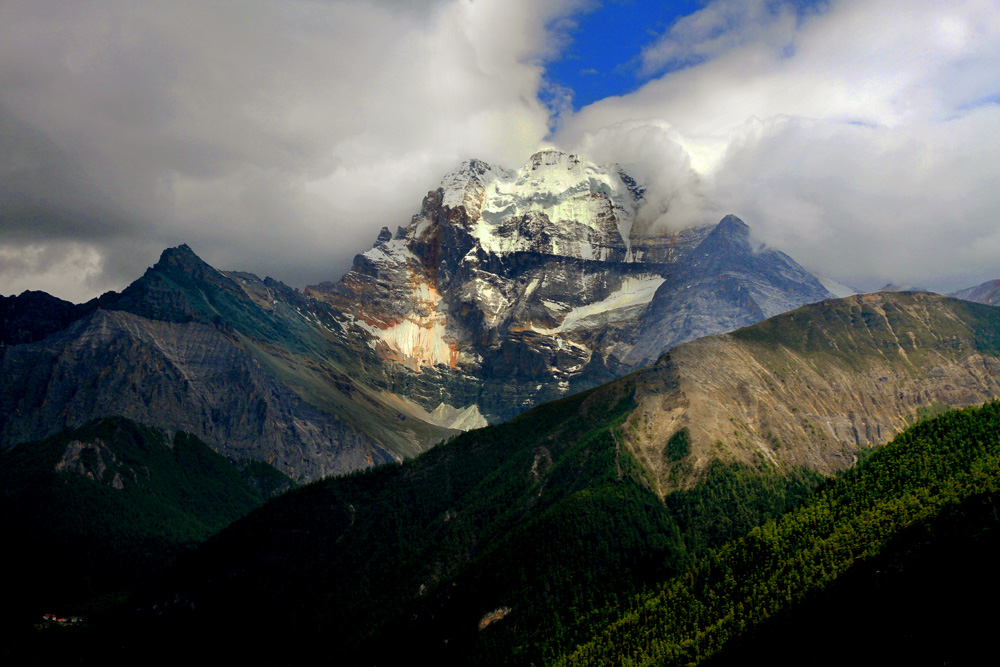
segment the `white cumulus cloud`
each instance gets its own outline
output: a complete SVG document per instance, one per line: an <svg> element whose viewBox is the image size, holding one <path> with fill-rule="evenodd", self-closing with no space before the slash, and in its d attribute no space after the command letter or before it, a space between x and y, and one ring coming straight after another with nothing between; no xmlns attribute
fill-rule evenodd
<svg viewBox="0 0 1000 667"><path fill-rule="evenodd" d="M689 165L698 176L698 200L706 217L729 211L744 217L760 236L807 265L845 283L871 290L890 280L949 291L1000 275L997 214L1000 204L1000 132L1000 4L990 0L832 0L798 9L792 3L720 0L676 22L642 51L646 71L657 75L633 93L597 102L562 120L556 140L565 145L604 145L603 155L615 160L619 148L601 139L625 120L647 125L652 133L669 126L673 139L660 160L669 178ZM619 153L626 160L634 151L624 144Z"/></svg>

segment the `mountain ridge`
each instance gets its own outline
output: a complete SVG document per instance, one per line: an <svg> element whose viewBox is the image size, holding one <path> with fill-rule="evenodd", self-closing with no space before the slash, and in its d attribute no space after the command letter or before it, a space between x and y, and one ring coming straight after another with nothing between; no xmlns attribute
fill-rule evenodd
<svg viewBox="0 0 1000 667"><path fill-rule="evenodd" d="M384 227L370 250L357 256L353 268L338 282L308 287L305 293L355 315L377 339L374 350L384 358L409 366L426 395L413 397L430 409L444 388L470 397L490 422L509 418L525 407L610 380L654 358L677 342L755 322L771 314L832 295L811 275L782 253L749 246L749 228L733 215L718 224L650 235L635 223L644 201L644 187L617 165L595 165L575 155L547 149L534 155L518 171L504 170L476 160L464 162L425 197L421 211L393 235ZM718 277L723 266L733 289L745 296L731 301L727 317L714 317L710 308L701 308L697 327L683 321L691 303L677 297L689 275L698 274L703 301L718 289L707 277ZM679 319L664 326L677 334L655 335L665 314ZM702 246L701 261L692 255ZM634 352L638 335L642 353ZM478 378L471 385L462 375Z"/></svg>
<svg viewBox="0 0 1000 667"><path fill-rule="evenodd" d="M219 628L235 599L261 627L274 628L277 613L300 645L334 645L343 662L393 661L417 654L448 664L549 662L577 640L569 625L582 609L615 608L646 582L675 575L692 559L794 505L825 476L846 469L892 435L947 403L964 406L1000 395L1000 310L927 293L882 293L820 302L734 332L682 344L650 366L607 384L537 407L506 423L466 433L404 464L315 483L235 525L135 606L182 598L162 623L147 613L122 612L140 629ZM773 391L773 398L757 400L756 394Z"/></svg>
<svg viewBox="0 0 1000 667"><path fill-rule="evenodd" d="M730 333L706 337L676 347L653 366L636 373L638 409L632 419L636 425L628 441L651 469L658 471L661 488L676 488L676 484L720 454L750 463L759 460L806 466L827 474L848 468L864 450L887 440L915 419L919 410L933 410L938 404L956 407L977 404L1000 394L1000 317L993 308L927 293L871 293L812 304ZM680 428L689 430L692 454L691 469L666 459L661 444Z"/></svg>
<svg viewBox="0 0 1000 667"><path fill-rule="evenodd" d="M955 292L948 295L953 297L993 306L1000 305L1000 279L994 279L983 283L979 285Z"/></svg>
<svg viewBox="0 0 1000 667"><path fill-rule="evenodd" d="M625 361L636 365L656 359L661 353L682 342L746 326L805 304L833 296L822 284L785 254L762 246L753 247L750 227L734 215L727 215L688 256L679 261L674 274L658 288L651 301L634 346L624 357Z"/></svg>
<svg viewBox="0 0 1000 667"><path fill-rule="evenodd" d="M157 262L128 287L77 306L29 295L0 303L2 340L16 344L0 346L0 398L15 408L0 416L0 444L39 438L110 411L162 427L188 429L229 456L267 459L300 480L416 455L462 429L511 418L525 409L620 377L680 341L750 323L778 311L830 295L814 278L782 253L750 246L748 227L732 215L716 225L654 235L635 222L644 203L644 187L617 165L596 165L576 155L543 150L515 171L472 160L461 164L424 198L420 211L393 235L386 227L339 281L296 290L270 278L213 268L185 244L164 250ZM59 357L54 345L70 346L66 331L118 341L114 353ZM253 400L235 401L241 385L225 382L226 368L194 345L178 345L181 330L224 355L233 377L252 389ZM61 379L53 383L24 365L30 357ZM170 395L173 405L151 411L158 394ZM150 377L137 380L132 368L145 368ZM166 384L158 389L151 378L161 371ZM71 365L73 358L102 368ZM119 397L107 393L106 386L120 387Z"/></svg>

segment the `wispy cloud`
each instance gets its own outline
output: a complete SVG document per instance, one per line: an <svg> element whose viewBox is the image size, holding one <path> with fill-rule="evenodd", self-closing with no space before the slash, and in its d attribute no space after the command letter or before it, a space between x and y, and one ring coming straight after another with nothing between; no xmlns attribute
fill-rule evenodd
<svg viewBox="0 0 1000 667"><path fill-rule="evenodd" d="M667 69L679 69L710 60L749 43L761 43L786 54L793 43L798 19L798 10L792 3L769 0L716 0L700 10L677 20L667 31L642 49L640 71L645 76L658 74Z"/></svg>

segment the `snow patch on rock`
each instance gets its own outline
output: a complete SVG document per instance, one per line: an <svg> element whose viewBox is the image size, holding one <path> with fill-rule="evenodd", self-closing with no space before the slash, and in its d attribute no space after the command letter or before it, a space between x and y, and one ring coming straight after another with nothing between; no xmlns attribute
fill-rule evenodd
<svg viewBox="0 0 1000 667"><path fill-rule="evenodd" d="M362 254L377 264L393 264L403 262L411 254L407 246L407 241L404 239L393 239L383 242L378 242L370 249Z"/></svg>
<svg viewBox="0 0 1000 667"><path fill-rule="evenodd" d="M817 274L812 274L826 290L838 298L843 298L861 293L850 287L833 280Z"/></svg>
<svg viewBox="0 0 1000 667"><path fill-rule="evenodd" d="M615 311L621 311L622 318L628 316L627 309L648 304L652 299L656 291L665 280L661 275L647 275L646 276L626 277L619 288L600 301L573 308L564 318L557 328L547 330L535 329L541 333L554 334L577 329L587 325L586 319L602 314L602 322L616 321Z"/></svg>
<svg viewBox="0 0 1000 667"><path fill-rule="evenodd" d="M479 160L466 160L455 169L445 175L441 182L440 187L443 191L442 205L450 207L465 206L467 212L474 217L478 214L481 204L482 191L495 181L513 178L514 173L505 169L488 164Z"/></svg>

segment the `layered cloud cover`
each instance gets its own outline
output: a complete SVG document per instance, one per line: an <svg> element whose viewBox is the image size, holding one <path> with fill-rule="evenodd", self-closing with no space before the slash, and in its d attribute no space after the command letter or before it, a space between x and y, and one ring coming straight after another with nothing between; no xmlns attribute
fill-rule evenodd
<svg viewBox="0 0 1000 667"><path fill-rule="evenodd" d="M767 241L827 276L868 290L891 280L949 291L1000 275L1000 6L993 0L833 0L819 3L718 0L674 21L662 32L608 37L637 40L633 91L572 111L569 88L546 80L546 68L574 37L574 17L599 9L594 2L506 0L343 3L319 0L118 2L0 0L0 294L39 288L76 301L126 285L165 248L185 241L216 267L247 269L298 285L338 278L381 227L405 224L444 172L468 156L517 167L543 143L630 165L650 183L651 203L643 213L647 225L670 227L716 220L729 211L742 216Z"/></svg>

